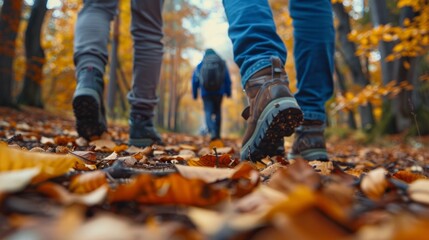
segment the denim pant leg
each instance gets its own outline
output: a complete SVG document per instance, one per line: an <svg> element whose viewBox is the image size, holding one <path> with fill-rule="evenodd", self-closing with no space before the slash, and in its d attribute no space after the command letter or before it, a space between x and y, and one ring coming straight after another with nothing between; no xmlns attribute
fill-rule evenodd
<svg viewBox="0 0 429 240"><path fill-rule="evenodd" d="M211 136L212 137L214 137L216 133L215 126L215 122L213 121L213 117L215 106L215 102L214 102L212 97L210 96L204 96L203 98L202 96L204 109L205 119L206 125L208 129Z"/></svg>
<svg viewBox="0 0 429 240"><path fill-rule="evenodd" d="M108 52L107 47L109 40L110 28L110 24L117 12L118 0L84 0L84 7L80 10L75 27L74 48L74 61L76 68L76 74L84 67L92 66L104 74L105 70L105 66L108 60Z"/></svg>
<svg viewBox="0 0 429 240"><path fill-rule="evenodd" d="M284 64L286 60L286 49L282 41L276 32L276 29L271 10L267 0L223 0L223 3L229 24L229 28L228 33L233 45L234 60L240 68L240 72L242 77L242 86L244 87L248 79L256 72L271 65L270 57L274 56L279 57Z"/></svg>
<svg viewBox="0 0 429 240"><path fill-rule="evenodd" d="M135 114L150 118L154 116L154 109L158 101L156 91L160 76L160 70L162 62L163 52L163 44L160 40L163 38L162 25L163 27L162 14L163 0L132 0L132 15L131 32L133 37L134 45L133 73L132 86L130 92L126 95L131 106L131 117Z"/></svg>
<svg viewBox="0 0 429 240"><path fill-rule="evenodd" d="M335 33L333 23L333 17L331 4L331 0L290 0L290 10L293 21L294 31L294 50L295 64L297 75L297 86L298 90L295 97L304 113L304 119L326 121L325 102L332 96L333 90L334 49Z"/></svg>
<svg viewBox="0 0 429 240"><path fill-rule="evenodd" d="M214 107L213 111L214 115L214 129L215 135L211 137L221 138L220 137L221 126L222 114L221 107L223 96L221 95L215 95L214 97L213 95Z"/></svg>

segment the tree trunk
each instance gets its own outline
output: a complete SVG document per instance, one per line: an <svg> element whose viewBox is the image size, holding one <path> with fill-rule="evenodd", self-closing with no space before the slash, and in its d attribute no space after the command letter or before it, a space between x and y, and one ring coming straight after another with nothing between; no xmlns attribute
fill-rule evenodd
<svg viewBox="0 0 429 240"><path fill-rule="evenodd" d="M15 56L16 39L19 28L21 17L23 1L21 0L4 0L0 15L0 87L0 106L11 106L14 104L12 92L12 88L14 80L13 67L13 63Z"/></svg>
<svg viewBox="0 0 429 240"><path fill-rule="evenodd" d="M24 83L20 94L18 98L18 104L21 104L36 107L43 108L42 93L43 71L43 66L46 61L44 51L41 45L41 33L43 24L47 9L46 5L48 0L36 0L33 4L29 21L25 34L26 65L26 70L24 78Z"/></svg>
<svg viewBox="0 0 429 240"><path fill-rule="evenodd" d="M348 40L348 35L351 31L348 12L347 14L342 3L336 3L332 5L337 18L339 19L339 22L337 30L339 39L339 44L341 45L342 49L341 53L345 61L351 72L353 81L354 83L360 85L358 86L364 87L369 84L369 80L366 77L363 71L361 63L359 59L355 54L356 50L356 47L354 43ZM369 102L366 106L359 106L359 110L361 122L361 127L365 130L371 130L375 123L372 106Z"/></svg>
<svg viewBox="0 0 429 240"><path fill-rule="evenodd" d="M389 9L388 8L385 0L370 0L369 3L371 19L374 28L376 27L390 23ZM394 80L393 74L392 69L393 71L393 62L386 62L385 59L392 51L394 43L392 42L379 41L379 50L381 58L382 78L383 84L387 84L393 80Z"/></svg>
<svg viewBox="0 0 429 240"><path fill-rule="evenodd" d="M344 95L346 91L345 79L343 74L342 73L339 69L337 64L335 64L335 73L337 77L337 81L339 89L342 95ZM347 110L347 124L349 128L353 129L357 129L357 126L353 110Z"/></svg>

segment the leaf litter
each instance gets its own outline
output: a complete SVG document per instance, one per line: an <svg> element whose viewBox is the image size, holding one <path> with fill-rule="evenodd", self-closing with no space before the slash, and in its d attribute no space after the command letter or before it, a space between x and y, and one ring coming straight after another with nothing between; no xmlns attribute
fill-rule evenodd
<svg viewBox="0 0 429 240"><path fill-rule="evenodd" d="M57 239L287 239L424 239L429 231L429 154L425 147L416 148L399 138L392 137L393 146L361 145L349 139L335 143L328 141L329 162L313 161L309 162L299 159L289 160L282 156L266 157L257 163L241 162L238 156L240 139L226 139L210 142L204 137L170 133L163 133L166 145L141 148L126 145L127 126L115 126L110 134L89 142L79 138L74 130L73 119L46 114L39 111L22 111L0 108L0 227L0 238Z"/></svg>

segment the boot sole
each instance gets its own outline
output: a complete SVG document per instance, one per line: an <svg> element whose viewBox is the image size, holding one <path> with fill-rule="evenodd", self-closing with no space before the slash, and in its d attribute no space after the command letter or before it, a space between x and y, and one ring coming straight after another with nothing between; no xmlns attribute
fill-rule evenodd
<svg viewBox="0 0 429 240"><path fill-rule="evenodd" d="M318 149L311 149L305 150L303 151L299 154L288 153L287 158L288 159L294 159L301 158L308 161L312 161L316 160L323 161L327 161L329 160L326 149L320 148L316 148Z"/></svg>
<svg viewBox="0 0 429 240"><path fill-rule="evenodd" d="M76 129L79 135L87 139L90 139L95 136L99 136L108 130L104 120L103 122L104 117L101 111L101 107L99 101L97 101L98 95L93 95L98 93L91 89L87 89L87 91L83 91L78 95L76 94L73 99L73 108L74 114L76 118ZM94 91L92 92L88 90Z"/></svg>
<svg viewBox="0 0 429 240"><path fill-rule="evenodd" d="M300 125L303 120L303 115L298 104L294 98L289 97L285 98L275 99L267 105L259 118L256 128L251 137L242 148L240 154L241 159L244 160L258 161L267 156L273 156L278 154L278 148L283 144L285 136L289 136L293 134L296 127Z"/></svg>

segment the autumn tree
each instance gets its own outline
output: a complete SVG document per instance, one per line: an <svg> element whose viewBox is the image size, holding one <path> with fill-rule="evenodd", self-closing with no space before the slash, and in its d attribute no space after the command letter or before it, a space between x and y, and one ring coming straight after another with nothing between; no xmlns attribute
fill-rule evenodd
<svg viewBox="0 0 429 240"><path fill-rule="evenodd" d="M47 10L46 3L47 5L47 0L35 0L32 8L31 13L25 34L26 65L26 70L24 78L24 83L17 103L36 107L43 108L42 92L43 72L43 67L46 61L44 50L41 45L41 36L42 28Z"/></svg>
<svg viewBox="0 0 429 240"><path fill-rule="evenodd" d="M370 9L373 28L365 31L353 31L348 38L358 44L357 55L368 55L376 51L380 53L380 59L383 78L383 87L378 87L379 91L373 92L379 95L384 95L382 121L380 129L384 132L391 133L396 133L405 131L414 127L414 133L424 134L429 132L427 125L429 118L429 109L426 107L428 103L427 88L423 87L426 83L422 81L427 71L418 68L419 63L428 52L429 40L429 2L422 0L413 1L405 0L397 1L398 13L391 11L388 7L386 0L370 1ZM391 91L386 91L387 87ZM397 19L396 23L393 19Z"/></svg>
<svg viewBox="0 0 429 240"><path fill-rule="evenodd" d="M192 73L190 64L184 56L186 49L198 48L196 44L194 35L187 29L183 27L185 21L194 21L205 16L205 13L199 8L184 0L169 0L165 2L164 13L164 33L165 51L162 72L162 76L159 88L160 102L158 106L158 123L165 124L166 129L177 131L179 130L178 121L180 112L179 110L180 102L188 90Z"/></svg>
<svg viewBox="0 0 429 240"><path fill-rule="evenodd" d="M351 31L351 27L349 18L349 15L341 1L333 1L333 9L335 13L335 17L338 19L337 24L337 39L338 37L337 45L339 45L339 52L346 64L350 70L353 81L353 83L363 88L370 83L364 72L362 66L361 61L358 56L355 55L356 49L355 43L349 40L347 36ZM375 122L372 104L368 102L358 105L360 115L361 123L361 127L365 130L370 130L374 126ZM344 89L346 84L342 84ZM337 66L336 71L339 70Z"/></svg>
<svg viewBox="0 0 429 240"><path fill-rule="evenodd" d="M13 67L13 63L15 55L16 40L20 23L23 4L23 0L4 0L0 15L0 84L0 106L10 106L14 103L13 99L12 90L14 80Z"/></svg>

